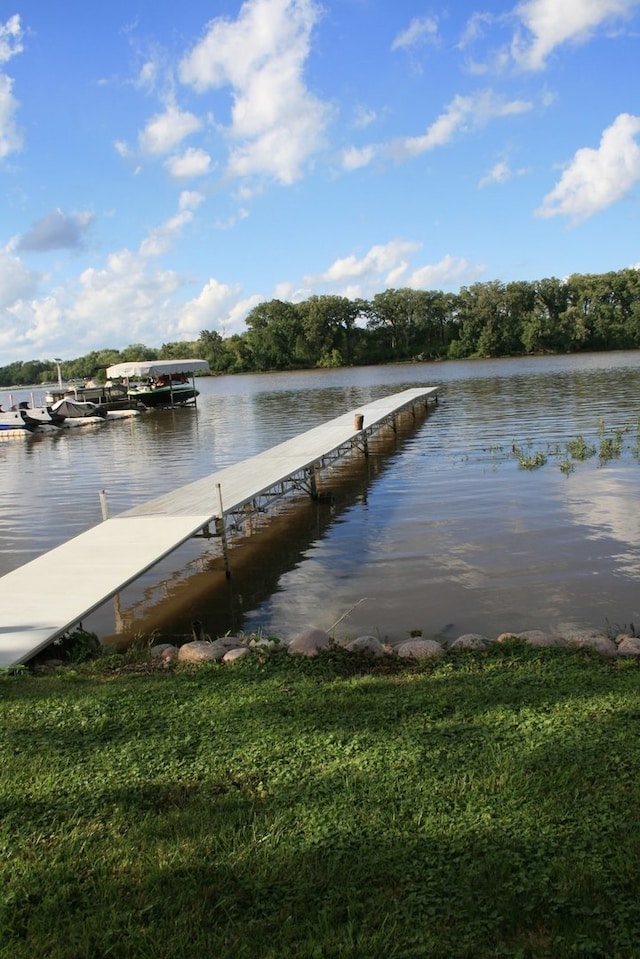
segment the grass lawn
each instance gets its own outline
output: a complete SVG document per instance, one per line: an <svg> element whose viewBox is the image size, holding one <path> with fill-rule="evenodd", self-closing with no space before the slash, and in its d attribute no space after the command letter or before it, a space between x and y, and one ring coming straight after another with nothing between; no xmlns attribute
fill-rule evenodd
<svg viewBox="0 0 640 959"><path fill-rule="evenodd" d="M388 659L373 665L339 649L313 660L283 655L159 672L144 668L118 669L116 656L48 675L0 676L0 959L221 959L310 959L333 956L342 959L522 957L636 959L640 953L640 665L634 659L605 660L586 653L532 649L509 643L486 652L452 655L437 664Z"/></svg>

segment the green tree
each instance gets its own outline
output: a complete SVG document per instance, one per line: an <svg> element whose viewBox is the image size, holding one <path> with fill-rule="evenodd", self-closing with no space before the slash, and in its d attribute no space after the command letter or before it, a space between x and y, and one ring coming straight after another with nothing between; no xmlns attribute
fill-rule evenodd
<svg viewBox="0 0 640 959"><path fill-rule="evenodd" d="M299 337L305 336L300 315L295 305L278 299L260 304L253 309L246 318L247 332L246 341L253 358L254 368L258 370L283 369L293 368L297 365L305 365L306 357L298 352L300 348Z"/></svg>

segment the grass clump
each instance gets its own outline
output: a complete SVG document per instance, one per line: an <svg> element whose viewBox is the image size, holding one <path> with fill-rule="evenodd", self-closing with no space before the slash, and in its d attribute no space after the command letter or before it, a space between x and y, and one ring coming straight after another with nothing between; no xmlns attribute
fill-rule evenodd
<svg viewBox="0 0 640 959"><path fill-rule="evenodd" d="M96 665L36 677L26 674L0 676L0 879L0 957L6 959L81 959L93 957L180 959L197 956L267 959L322 957L431 957L439 959L605 957L632 959L640 936L640 779L640 686L636 661L606 661L585 653L530 649L515 641L482 653L453 654L442 662L413 663L390 657L370 664L338 648L313 660L289 656L243 659L230 668L215 664L161 674L96 672Z"/></svg>

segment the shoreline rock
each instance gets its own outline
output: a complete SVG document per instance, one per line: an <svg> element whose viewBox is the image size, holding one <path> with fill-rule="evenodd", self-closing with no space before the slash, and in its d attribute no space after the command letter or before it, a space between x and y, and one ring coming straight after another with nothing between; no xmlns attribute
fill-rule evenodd
<svg viewBox="0 0 640 959"><path fill-rule="evenodd" d="M389 656L411 659L434 659L441 658L452 652L485 650L495 643L521 642L533 648L561 648L592 651L605 658L628 657L640 657L640 638L622 632L613 639L603 633L587 630L572 630L565 635L534 629L517 632L503 632L495 639L479 634L464 634L445 642L413 636L392 646L383 642L372 634L365 634L352 638L336 638L320 627L310 626L287 643L270 637L225 637L217 639L202 639L188 642L179 647L166 643L151 647L150 656L167 664L175 661L196 664L208 661L229 663L253 654L269 655L280 651L311 658L333 648L341 648L365 658L378 659Z"/></svg>

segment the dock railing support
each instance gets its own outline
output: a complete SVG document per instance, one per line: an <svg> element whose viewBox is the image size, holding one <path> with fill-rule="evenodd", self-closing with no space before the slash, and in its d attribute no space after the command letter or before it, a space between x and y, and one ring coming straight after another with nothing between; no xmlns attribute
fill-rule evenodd
<svg viewBox="0 0 640 959"><path fill-rule="evenodd" d="M100 500L101 506L102 518L104 522L109 518L108 509L107 497L106 496L106 492L103 488L99 493Z"/></svg>
<svg viewBox="0 0 640 959"><path fill-rule="evenodd" d="M231 573L229 553L225 522L221 489L221 484L217 482L216 487L218 498L219 516L215 518L216 531L221 540L226 579L230 579Z"/></svg>

